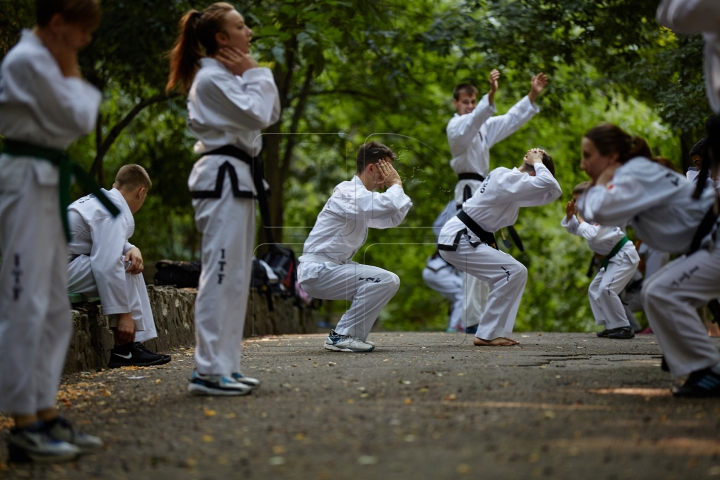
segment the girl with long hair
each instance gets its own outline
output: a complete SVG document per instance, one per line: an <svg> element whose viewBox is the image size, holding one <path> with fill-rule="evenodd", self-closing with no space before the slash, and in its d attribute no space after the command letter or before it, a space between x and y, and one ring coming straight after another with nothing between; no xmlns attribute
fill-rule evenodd
<svg viewBox="0 0 720 480"><path fill-rule="evenodd" d="M202 269L195 309L197 346L195 355L197 367L188 389L195 394L218 395L244 395L259 385L258 380L241 375L240 363L241 344L250 286L255 229L255 208L253 197L264 189L264 182L260 180L261 165L259 155L262 148L261 130L278 121L280 113L279 97L272 73L268 68L261 68L249 52L252 31L231 4L221 2L213 4L201 12L192 10L185 14L180 23L180 34L170 56L170 74L167 90L177 88L188 93L188 127L197 140L193 151L201 156L194 166L188 182L192 197L196 224L202 235Z"/></svg>
<svg viewBox="0 0 720 480"><path fill-rule="evenodd" d="M714 189L705 189L698 201L692 198L695 186L682 175L653 160L651 150L645 140L628 134L614 124L601 124L589 130L582 140L582 167L592 178L593 184L580 198L578 208L586 220L606 225L633 226L636 234L645 244L657 250L682 255L645 281L642 292L643 306L671 373L676 376L690 375L685 383L673 391L675 396L692 397L720 396L720 354L711 341L696 309L720 296L720 250L716 236L717 206Z"/></svg>

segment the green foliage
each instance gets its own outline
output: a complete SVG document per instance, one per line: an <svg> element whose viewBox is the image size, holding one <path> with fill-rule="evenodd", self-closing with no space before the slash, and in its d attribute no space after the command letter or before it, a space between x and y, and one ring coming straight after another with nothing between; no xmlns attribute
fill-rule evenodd
<svg viewBox="0 0 720 480"><path fill-rule="evenodd" d="M579 144L584 131L600 121L611 121L649 140L655 151L678 164L709 111L702 81L702 38L677 37L653 21L657 0L507 0L401 1L353 0L245 0L235 3L254 31L253 50L262 63L272 69L281 94L282 118L265 136L266 172L273 188L274 223L285 225L283 242L299 253L317 215L336 184L353 176L357 146L368 140L384 141L399 154L398 167L414 205L401 228L372 232L355 260L393 270L401 277L401 290L380 316L381 324L391 329L442 329L447 321L447 301L423 285L421 274L426 258L434 252L435 238L429 226L451 197L456 178L449 166L450 155L444 128L452 114L451 89L460 81L469 81L486 91L486 77L493 67L503 71L496 103L501 114L528 92L530 76L542 70L550 74L551 84L540 100L542 112L526 126L491 150L491 167L518 165L526 149L540 145L554 156L559 181L566 195L553 205L521 211L517 227L527 252L509 251L528 267L530 275L516 325L518 330L590 330L594 324L585 293L590 280L584 276L591 254L583 240L569 235L559 226L571 188L586 178L579 168ZM186 182L195 158L192 152L193 139L185 128L184 100L161 95L169 71L164 53L172 47L181 14L191 7L202 9L209 1L103 0L104 18L92 44L80 55L85 76L104 91L99 133L75 144L70 152L88 167L102 161L106 188L121 164L136 163L146 166L154 183L145 206L136 216L135 241L148 261L165 258L198 259L200 238L196 231ZM32 26L32 0L0 1L0 53L15 42L20 26ZM341 315L345 302L331 302L325 307L328 315Z"/></svg>

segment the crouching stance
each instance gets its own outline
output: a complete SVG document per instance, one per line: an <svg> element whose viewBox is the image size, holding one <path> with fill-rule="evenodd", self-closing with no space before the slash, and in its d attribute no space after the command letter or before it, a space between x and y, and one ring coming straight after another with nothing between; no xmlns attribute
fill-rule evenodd
<svg viewBox="0 0 720 480"><path fill-rule="evenodd" d="M617 225L631 224L640 239L653 249L682 255L644 282L642 293L644 309L671 373L676 376L689 376L684 384L672 391L677 397L720 397L720 356L696 310L720 295L720 238L715 234L717 227L716 195L712 188L705 188L697 199L692 198L696 187L683 176L651 160L653 154L644 139L631 136L615 125L601 124L588 131L582 140L582 167L590 176L595 184L578 200L578 209L588 220Z"/></svg>
<svg viewBox="0 0 720 480"><path fill-rule="evenodd" d="M493 170L472 197L466 201L456 217L447 222L440 235L438 248L443 258L459 269L475 277L488 282L491 288L486 310L478 327L474 344L481 346L507 346L519 343L504 336L512 332L520 301L527 279L527 269L511 256L498 250L493 233L516 222L520 207L544 205L560 197L561 189L554 177L554 166L551 157L541 150L533 149L527 153L521 166L512 170L502 167Z"/></svg>
<svg viewBox="0 0 720 480"><path fill-rule="evenodd" d="M140 250L128 242L134 231L134 214L142 207L148 191L152 184L147 172L139 165L126 165L119 170L112 189L105 194L120 208L121 215L114 219L95 196L89 195L78 200L69 206L68 215L72 237L70 244L70 262L68 268L68 292L99 295L104 314L110 315L110 326L113 330L115 343L110 355L109 368L116 368L124 366L148 366L168 363L171 358L167 355L160 355L147 350L142 343L157 337L156 330L146 287L142 274L143 262Z"/></svg>
<svg viewBox="0 0 720 480"><path fill-rule="evenodd" d="M597 324L605 327L604 331L596 333L600 337L606 337L614 339L629 339L634 337L634 332L630 325L622 302L619 296L637 270L640 259L633 243L629 241L622 228L603 226L585 222L578 212L575 202L584 191L590 186L590 182L583 182L573 189L573 200L566 205L566 216L560 224L570 233L585 238L592 251L603 256L602 265L589 287L588 298Z"/></svg>
<svg viewBox="0 0 720 480"><path fill-rule="evenodd" d="M381 310L397 292L400 283L398 276L391 272L376 267L355 263L351 259L367 239L368 228L390 228L399 225L412 205L410 198L404 193L400 177L390 164L397 156L387 147L375 141L362 145L357 156L357 174L352 180L343 182L337 185L318 217L317 221L304 245L303 254L299 259L298 280L303 289L313 297L330 300L352 300L352 306L342 317L326 341L325 348L332 351L353 352L371 352L374 348L374 343L366 341L370 331ZM383 193L377 193L372 190L382 186L390 187Z"/></svg>

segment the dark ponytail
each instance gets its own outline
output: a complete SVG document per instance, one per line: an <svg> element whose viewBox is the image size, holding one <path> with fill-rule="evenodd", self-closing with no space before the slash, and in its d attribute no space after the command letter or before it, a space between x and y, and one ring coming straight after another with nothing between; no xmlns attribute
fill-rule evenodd
<svg viewBox="0 0 720 480"><path fill-rule="evenodd" d="M713 115L707 120L706 125L707 138L705 146L706 150L704 155L702 155L702 165L697 177L697 183L696 188L693 194L693 199L699 199L706 185L708 176L710 171L715 170L717 165L720 161L720 117Z"/></svg>
<svg viewBox="0 0 720 480"><path fill-rule="evenodd" d="M596 126L589 130L584 136L590 140L601 155L609 155L614 153L618 153L618 162L622 164L635 157L643 157L654 160L651 149L647 143L643 138L636 136L631 136L616 125L608 123L604 123Z"/></svg>
<svg viewBox="0 0 720 480"><path fill-rule="evenodd" d="M166 88L168 92L177 87L184 93L188 91L192 83L199 64L199 60L205 56L213 56L217 51L216 34L223 31L224 27L223 16L235 8L228 3L220 2L213 4L202 12L195 10L188 11L182 18L180 22L180 34L173 48L169 54L170 62L170 75Z"/></svg>

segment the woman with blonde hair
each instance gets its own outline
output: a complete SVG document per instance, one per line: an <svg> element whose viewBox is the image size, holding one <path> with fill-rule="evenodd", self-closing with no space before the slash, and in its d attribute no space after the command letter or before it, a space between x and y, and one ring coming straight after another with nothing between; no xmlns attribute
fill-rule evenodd
<svg viewBox="0 0 720 480"><path fill-rule="evenodd" d="M197 140L193 151L201 156L194 166L188 182L192 197L196 224L202 235L202 269L195 309L197 347L195 355L197 367L188 389L195 394L216 395L245 395L260 384L258 380L240 374L241 343L250 286L255 229L255 207L252 197L263 193L262 164L259 156L262 148L261 130L278 121L280 113L279 96L271 71L260 67L250 53L252 31L231 4L221 2L213 4L201 12L192 10L185 14L180 23L180 34L170 56L170 74L167 90L177 88L188 93L188 127Z"/></svg>

